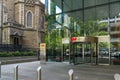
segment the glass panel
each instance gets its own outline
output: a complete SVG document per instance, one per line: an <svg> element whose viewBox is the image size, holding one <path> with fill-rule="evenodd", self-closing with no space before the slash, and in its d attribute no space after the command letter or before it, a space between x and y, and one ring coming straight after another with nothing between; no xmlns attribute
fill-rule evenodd
<svg viewBox="0 0 120 80"><path fill-rule="evenodd" d="M70 52L69 54L70 49L69 48L69 44L64 44L64 54L63 55L64 61L69 61L69 60Z"/></svg>
<svg viewBox="0 0 120 80"><path fill-rule="evenodd" d="M113 2L118 1L120 0L110 0L110 2Z"/></svg>
<svg viewBox="0 0 120 80"><path fill-rule="evenodd" d="M83 20L83 11L81 10L77 11L71 13L69 13L67 14L73 18L78 22Z"/></svg>
<svg viewBox="0 0 120 80"><path fill-rule="evenodd" d="M75 63L78 63L76 64L81 63L96 63L96 46L93 42L92 44L86 43L81 43L83 44L80 43L76 43L78 44L74 44L74 48L75 58Z"/></svg>
<svg viewBox="0 0 120 80"><path fill-rule="evenodd" d="M50 14L55 15L56 13L56 7L55 2L54 4L51 0L50 5Z"/></svg>
<svg viewBox="0 0 120 80"><path fill-rule="evenodd" d="M27 27L32 27L32 14L33 13L29 12L27 14Z"/></svg>
<svg viewBox="0 0 120 80"><path fill-rule="evenodd" d="M102 64L109 64L109 47L108 49L109 45L107 42L100 42L99 45L99 56L98 54L99 59L99 63Z"/></svg>
<svg viewBox="0 0 120 80"><path fill-rule="evenodd" d="M110 5L110 15L111 17L118 16L118 15L120 12L120 1L119 3L115 3Z"/></svg>
<svg viewBox="0 0 120 80"><path fill-rule="evenodd" d="M82 0L73 0L75 1L71 0L64 0L63 6L63 10L66 12L67 11L69 11L82 8ZM55 2L55 6L56 5L62 9L62 3L61 5L62 1L61 3L62 0L51 0Z"/></svg>
<svg viewBox="0 0 120 80"><path fill-rule="evenodd" d="M72 8L72 0L64 0L63 9L65 11L70 11Z"/></svg>
<svg viewBox="0 0 120 80"><path fill-rule="evenodd" d="M111 46L112 46L111 49L111 64L116 65L120 65L120 50L118 45L120 45L120 43L112 43ZM117 45L117 46L116 47L116 45Z"/></svg>
<svg viewBox="0 0 120 80"><path fill-rule="evenodd" d="M96 5L95 4L95 0L89 0L91 1L85 0L84 1L84 7L88 7Z"/></svg>
<svg viewBox="0 0 120 80"><path fill-rule="evenodd" d="M84 53L84 62L87 63L96 63L96 47L95 43L89 44L90 43L84 45L85 48Z"/></svg>
<svg viewBox="0 0 120 80"><path fill-rule="evenodd" d="M76 34L77 32L77 36L80 36L80 24L77 23L76 28L77 26Z"/></svg>
<svg viewBox="0 0 120 80"><path fill-rule="evenodd" d="M58 15L56 15L56 21L61 24L62 24L62 15L60 14Z"/></svg>
<svg viewBox="0 0 120 80"><path fill-rule="evenodd" d="M102 4L108 3L108 0L96 0L96 3L97 5Z"/></svg>
<svg viewBox="0 0 120 80"><path fill-rule="evenodd" d="M109 17L109 12L108 5L106 5L104 6L96 7L96 13L97 19L109 18L107 17Z"/></svg>
<svg viewBox="0 0 120 80"><path fill-rule="evenodd" d="M82 44L74 44L75 47L74 48L75 52L74 50L75 56L75 62L76 64L81 63L83 63L83 54L82 49L83 51Z"/></svg>
<svg viewBox="0 0 120 80"><path fill-rule="evenodd" d="M73 0L75 1L71 0L64 0L64 6L63 4L64 10L65 11L69 11L78 9L82 8L82 0Z"/></svg>
<svg viewBox="0 0 120 80"><path fill-rule="evenodd" d="M84 20L91 20L95 19L96 15L95 14L95 8L90 8L92 9L85 9L84 12Z"/></svg>
<svg viewBox="0 0 120 80"><path fill-rule="evenodd" d="M82 0L72 0L72 10L78 9L82 8Z"/></svg>
<svg viewBox="0 0 120 80"><path fill-rule="evenodd" d="M64 1L63 6L63 10L66 12L63 14L57 14L57 17L55 14L57 13L57 9L56 5L60 8L62 8L62 0L53 0L51 0L55 2L54 7L52 4L53 8L51 9L51 13L55 15L50 15L49 18L50 18L48 24L49 22L49 27L47 28L51 28L51 31L49 32L53 33L56 28L56 26L53 26L56 21L58 22L56 23L60 25L60 26L57 27L61 27L61 24L62 24L62 28L64 25L64 27L60 34L63 35L64 35L64 37L69 37L68 34L68 29L70 29L72 38L74 36L89 36L104 35L108 35L108 18L110 14L110 20L112 20L111 17L114 18L112 17L118 16L120 8L120 4L119 0L110 0L110 6L109 5L109 0L63 0ZM84 59L84 61L88 63L88 62L95 62L96 56L95 49L93 50L93 54L91 55L85 55L90 53L89 52L89 51L84 53L85 56L83 56L81 48L82 48L82 44L76 44L75 42L74 49L73 48L75 56L75 61L78 63L83 62L83 57ZM109 43L99 43L100 45L102 44L102 46L100 46L100 52L98 56L100 57L98 58L100 63L108 64L109 63L109 59L108 46L105 45ZM113 60L119 60L119 57L114 57L119 54L120 49L118 49L118 50L111 53L111 55L116 55L110 58L112 58L112 62L113 64L117 62ZM119 40L119 36L115 34L116 35L111 35L110 33L111 39L112 42L113 38L116 40ZM118 48L120 46L116 46L120 44L116 43L113 43L111 42L112 47ZM83 7L82 1L84 1L84 13L83 15L83 10L82 5ZM118 28L116 29L111 28L112 32L114 32L116 30L118 30ZM63 25L62 22L62 16L64 16L64 23ZM51 34L50 38L51 37L55 37L58 41L58 38ZM53 39L51 39L50 41L50 45L51 43ZM116 21L113 21L114 25L116 25L114 22ZM58 34L57 30L55 34ZM83 25L83 20L85 20L84 23ZM100 22L98 21L96 20L101 20ZM68 59L68 56L65 58ZM86 44L89 46L91 45ZM62 39L63 36L61 36ZM100 23L99 25L98 22ZM109 10L110 7L110 11ZM53 42L55 42L54 40ZM56 46L55 44L54 46ZM54 50L53 48L52 50ZM104 50L105 49L107 50ZM66 54L67 56L67 53ZM93 61L92 60L93 58Z"/></svg>

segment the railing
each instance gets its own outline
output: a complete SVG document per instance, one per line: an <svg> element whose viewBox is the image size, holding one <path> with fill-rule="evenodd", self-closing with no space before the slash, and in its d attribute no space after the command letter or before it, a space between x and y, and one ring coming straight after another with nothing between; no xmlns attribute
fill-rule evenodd
<svg viewBox="0 0 120 80"><path fill-rule="evenodd" d="M22 45L18 45L8 44L0 44L0 51L18 51L22 50Z"/></svg>
<svg viewBox="0 0 120 80"><path fill-rule="evenodd" d="M30 48L24 47L21 45L8 44L0 44L0 52L5 51L7 52L12 51L36 51L36 49L34 48Z"/></svg>

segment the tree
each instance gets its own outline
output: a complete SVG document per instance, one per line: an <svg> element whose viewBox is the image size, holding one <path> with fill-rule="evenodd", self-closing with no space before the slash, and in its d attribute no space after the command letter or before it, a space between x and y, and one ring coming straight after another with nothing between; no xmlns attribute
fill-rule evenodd
<svg viewBox="0 0 120 80"><path fill-rule="evenodd" d="M107 25L109 25L105 22L101 23L98 23L98 21L90 20L89 21L81 22L79 22L81 29L80 27L81 30L80 31L81 33L79 34L86 36L97 36L102 35L106 35L109 33L105 30L107 30Z"/></svg>

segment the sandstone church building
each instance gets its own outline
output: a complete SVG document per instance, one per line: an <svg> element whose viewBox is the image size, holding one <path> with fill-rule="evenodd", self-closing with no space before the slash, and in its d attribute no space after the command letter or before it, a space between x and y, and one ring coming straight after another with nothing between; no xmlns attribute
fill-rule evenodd
<svg viewBox="0 0 120 80"><path fill-rule="evenodd" d="M0 0L0 44L7 45L9 47L19 47L17 46L24 48L35 49L39 49L39 43L44 42L44 19L45 13L44 15L45 9L45 7L43 3L42 3L38 0L3 0L3 3L2 0Z"/></svg>

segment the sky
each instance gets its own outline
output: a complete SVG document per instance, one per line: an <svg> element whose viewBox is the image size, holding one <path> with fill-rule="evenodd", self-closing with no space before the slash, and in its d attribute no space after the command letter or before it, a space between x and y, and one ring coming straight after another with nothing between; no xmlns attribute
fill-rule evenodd
<svg viewBox="0 0 120 80"><path fill-rule="evenodd" d="M45 3L45 0L39 0L43 3Z"/></svg>

